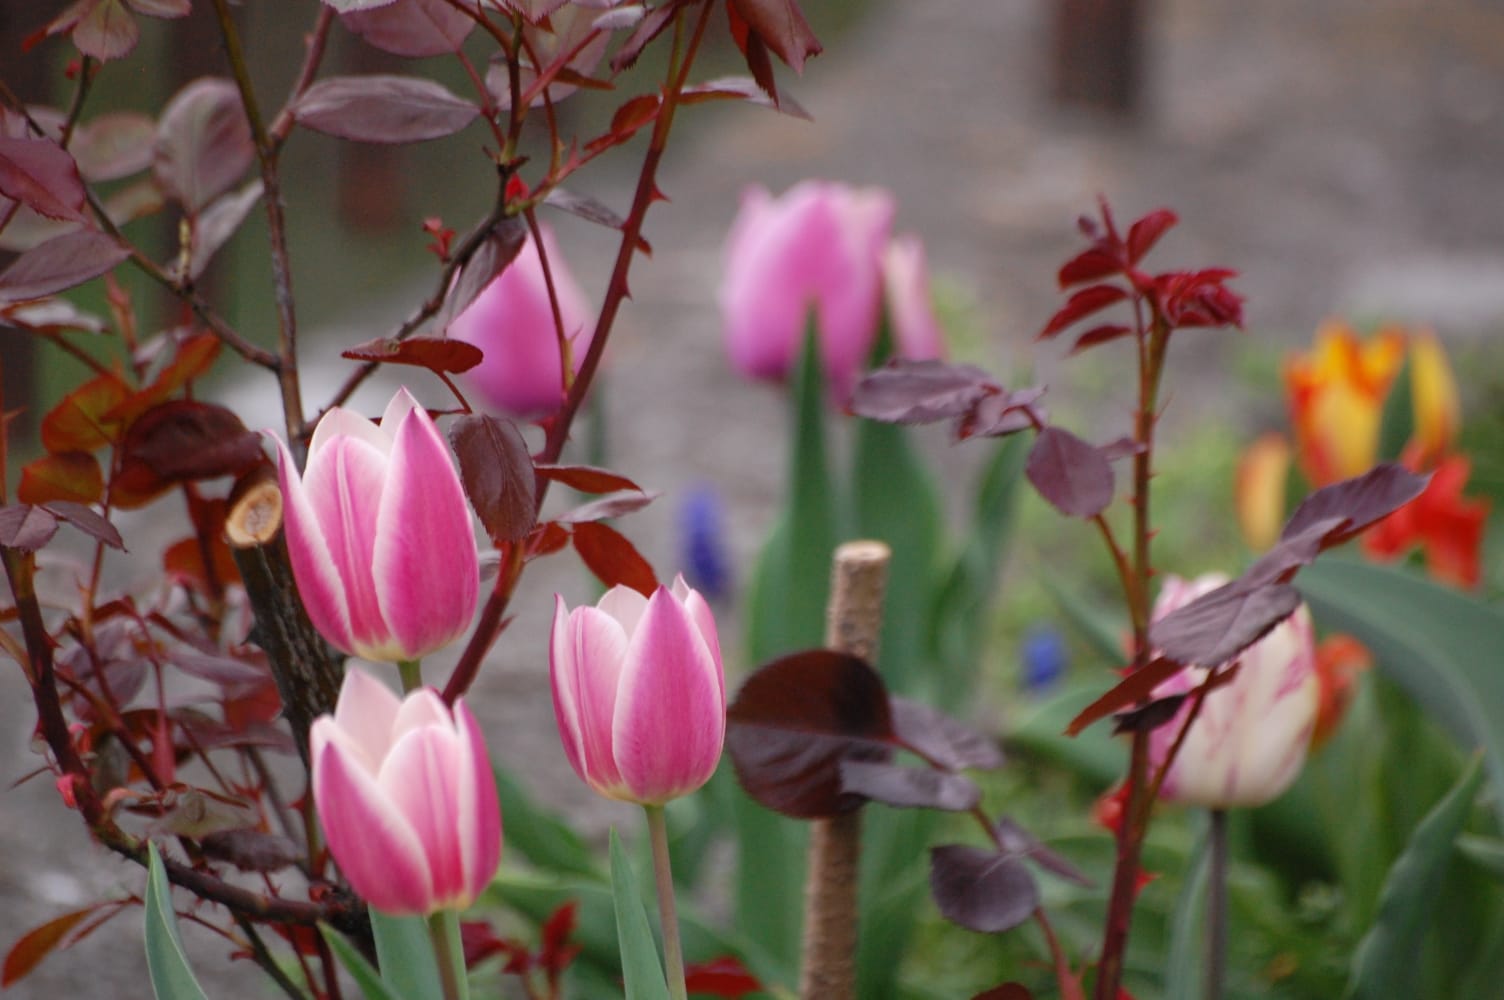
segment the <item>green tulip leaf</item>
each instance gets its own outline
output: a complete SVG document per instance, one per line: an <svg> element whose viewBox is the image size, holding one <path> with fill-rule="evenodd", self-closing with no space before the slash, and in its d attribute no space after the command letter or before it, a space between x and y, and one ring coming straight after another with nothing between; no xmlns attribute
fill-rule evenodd
<svg viewBox="0 0 1504 1000"><path fill-rule="evenodd" d="M1383 889L1376 921L1360 943L1354 957L1345 997L1349 1000L1417 996L1418 960L1425 935L1435 922L1434 903L1448 864L1484 777L1481 758L1476 757L1458 781L1417 827L1408 845L1391 868Z"/></svg>
<svg viewBox="0 0 1504 1000"><path fill-rule="evenodd" d="M1504 821L1504 641L1504 614L1457 591L1393 568L1333 558L1305 568L1296 582L1319 624L1355 635L1373 653L1377 667L1409 693L1465 750L1483 748L1486 767L1496 793L1490 797L1497 815Z"/></svg>
<svg viewBox="0 0 1504 1000"><path fill-rule="evenodd" d="M420 1000L442 997L443 993L431 937L425 919L417 916L393 916L371 908L370 915L381 977L389 989L399 997Z"/></svg>
<svg viewBox="0 0 1504 1000"><path fill-rule="evenodd" d="M508 852L516 852L541 869L596 878L604 882L605 877L592 853L576 832L556 815L547 811L533 799L524 786L507 771L498 767L494 771L501 815L506 817L506 844Z"/></svg>
<svg viewBox="0 0 1504 1000"><path fill-rule="evenodd" d="M1197 1000L1201 992L1205 925L1203 914L1210 867L1209 831L1203 831L1186 871L1170 922L1170 941L1164 967L1166 976L1164 1000Z"/></svg>
<svg viewBox="0 0 1504 1000"><path fill-rule="evenodd" d="M377 970L360 952L337 931L325 924L319 924L319 930L335 956L359 986L366 1000L402 1000L386 984Z"/></svg>
<svg viewBox="0 0 1504 1000"><path fill-rule="evenodd" d="M160 1000L207 1000L206 995L191 970L182 944L165 869L155 843L148 842L148 877L145 904L145 927L144 936L149 976L155 996Z"/></svg>
<svg viewBox="0 0 1504 1000"><path fill-rule="evenodd" d="M646 911L638 890L638 883L616 832L613 827L610 833L610 860L613 900L626 1000L668 1000L669 993Z"/></svg>

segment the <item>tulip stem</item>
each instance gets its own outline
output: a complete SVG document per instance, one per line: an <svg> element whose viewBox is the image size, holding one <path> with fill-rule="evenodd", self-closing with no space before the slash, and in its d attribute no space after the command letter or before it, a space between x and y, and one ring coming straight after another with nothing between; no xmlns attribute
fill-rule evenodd
<svg viewBox="0 0 1504 1000"><path fill-rule="evenodd" d="M459 935L458 912L453 910L441 910L430 915L427 922L445 1000L468 1000L468 985L464 971L464 957Z"/></svg>
<svg viewBox="0 0 1504 1000"><path fill-rule="evenodd" d="M422 687L421 660L404 660L398 662L399 674L404 695Z"/></svg>
<svg viewBox="0 0 1504 1000"><path fill-rule="evenodd" d="M1218 1000L1222 997L1225 978L1227 935L1227 812L1223 809L1211 809L1210 814L1209 841L1209 864L1206 905L1206 926L1203 997L1207 1000Z"/></svg>
<svg viewBox="0 0 1504 1000"><path fill-rule="evenodd" d="M653 858L662 931L666 981L672 1000L686 1000L687 994L684 965L675 904L675 896L664 807L660 805L644 805L648 825Z"/></svg>

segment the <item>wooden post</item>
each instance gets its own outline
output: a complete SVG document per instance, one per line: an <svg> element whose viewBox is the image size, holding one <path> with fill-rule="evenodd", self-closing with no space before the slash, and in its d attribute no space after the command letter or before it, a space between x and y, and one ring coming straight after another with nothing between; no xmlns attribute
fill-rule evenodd
<svg viewBox="0 0 1504 1000"><path fill-rule="evenodd" d="M860 852L860 809L811 823L804 917L803 962L800 990L802 1000L855 1000L855 961L858 925L858 883ZM834 554L831 595L827 610L826 646L858 656L872 663L876 660L887 571L892 551L879 541L855 541L841 545Z"/></svg>
<svg viewBox="0 0 1504 1000"><path fill-rule="evenodd" d="M334 710L343 676L343 662L312 625L298 596L282 528L284 500L274 477L267 472L236 488L226 519L225 534L247 590L247 594L255 614L254 639L267 654L300 755L308 765L308 731L315 717Z"/></svg>

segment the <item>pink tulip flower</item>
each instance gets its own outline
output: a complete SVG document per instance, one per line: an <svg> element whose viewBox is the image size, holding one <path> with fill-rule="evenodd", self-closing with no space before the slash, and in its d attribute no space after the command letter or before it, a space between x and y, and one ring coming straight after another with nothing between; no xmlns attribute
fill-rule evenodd
<svg viewBox="0 0 1504 1000"><path fill-rule="evenodd" d="M1303 765L1314 729L1320 696L1310 612L1303 604L1296 613L1243 653L1233 681L1209 692L1161 788L1161 798L1218 809L1259 806L1277 798L1293 783ZM1227 578L1213 573L1189 582L1167 576L1152 615L1155 620L1225 583ZM1191 709L1189 698L1174 718L1150 733L1151 766L1157 770L1179 734ZM1206 670L1190 667L1155 689L1156 698L1191 691L1205 679Z"/></svg>
<svg viewBox="0 0 1504 1000"><path fill-rule="evenodd" d="M882 300L882 253L888 241L895 208L890 194L878 189L857 189L826 181L804 181L775 200L763 187L747 188L726 242L724 277L719 296L727 348L734 368L750 378L784 380L798 359L811 311L815 313L824 375L836 395L844 399L875 342Z"/></svg>
<svg viewBox="0 0 1504 1000"><path fill-rule="evenodd" d="M926 255L923 243L916 236L906 234L894 238L885 249L882 260L884 287L888 318L894 342L894 355L904 358L918 360L942 357L944 353L943 337L933 308Z"/></svg>
<svg viewBox="0 0 1504 1000"><path fill-rule="evenodd" d="M680 576L671 589L660 586L650 599L625 586L612 587L594 607L569 608L558 597L552 633L550 664L556 721L567 757L579 777L605 797L657 806L701 787L713 773L723 749L726 709L722 660L712 611L699 593L689 588Z"/></svg>
<svg viewBox="0 0 1504 1000"><path fill-rule="evenodd" d="M449 326L448 335L481 348L486 358L465 375L466 382L488 408L526 419L550 415L562 405L565 389L557 332L541 262L535 242L530 237L518 255ZM573 368L577 370L589 345L594 323L591 308L569 271L549 229L541 229L566 337L570 339Z"/></svg>
<svg viewBox="0 0 1504 1000"><path fill-rule="evenodd" d="M446 442L426 412L404 388L389 402L379 427L352 411L336 407L323 416L311 439L306 470L300 477L288 449L279 441L279 482L284 496L286 536L295 580L311 621L336 648L365 659L392 662L416 660L456 639L469 626L478 600L478 560L470 512Z"/></svg>
<svg viewBox="0 0 1504 1000"><path fill-rule="evenodd" d="M419 688L402 700L365 672L353 668L346 675L334 714L319 717L310 729L313 795L330 852L350 885L375 908L391 915L426 915L441 909L465 909L481 894L498 868L502 843L502 824L495 783L481 730L462 697L451 711L433 689Z"/></svg>

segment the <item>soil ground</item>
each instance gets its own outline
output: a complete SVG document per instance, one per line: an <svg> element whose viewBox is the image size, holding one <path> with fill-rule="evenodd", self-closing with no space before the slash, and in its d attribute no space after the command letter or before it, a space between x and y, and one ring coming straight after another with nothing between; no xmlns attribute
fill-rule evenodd
<svg viewBox="0 0 1504 1000"><path fill-rule="evenodd" d="M1341 312L1426 322L1450 340L1476 340L1499 332L1504 316L1504 7L1482 0L1328 0L1324 3L1173 0L1153 5L1144 113L1131 123L1059 108L1048 99L1049 4L1019 0L898 0L873 9L787 86L819 125L749 109L717 108L698 132L672 151L660 186L673 200L654 209L647 234L657 251L633 272L634 299L621 319L607 383L611 465L666 496L625 526L662 571L673 572L675 506L688 485L709 480L726 496L734 557L744 568L780 494L783 415L777 392L745 386L723 362L715 300L721 241L743 185L756 182L777 190L813 175L888 187L898 196L898 229L922 235L942 284L967 301L979 338L964 347L970 357L1003 372L1031 358L1029 339L1056 303L1052 270L1077 243L1072 221L1106 194L1123 218L1171 204L1184 222L1165 248L1165 260L1236 267L1249 300L1247 337L1297 344L1326 316ZM581 600L589 591L576 568L562 561L531 571L513 623L476 686L475 703L498 756L523 774L543 800L581 815L591 829L635 819L600 807L563 763L549 710L544 643L554 589ZM45 778L5 790L0 806L0 948L47 919L94 899L140 889L140 871L92 848ZM12 991L16 997L148 997L137 912L131 911L70 952L54 956ZM1186 352L1178 384L1186 413L1244 417L1228 360L1237 338L1208 339ZM0 777L7 785L38 766L27 740L33 718L20 674L0 671ZM221 973L228 946L190 927L187 939L214 997L271 996L247 966ZM603 240L570 254L585 286L599 288L607 261ZM370 308L378 332L412 301L406 297ZM612 204L626 204L629 177L589 192ZM1048 352L1032 362L1047 374L1055 370Z"/></svg>

